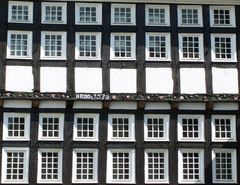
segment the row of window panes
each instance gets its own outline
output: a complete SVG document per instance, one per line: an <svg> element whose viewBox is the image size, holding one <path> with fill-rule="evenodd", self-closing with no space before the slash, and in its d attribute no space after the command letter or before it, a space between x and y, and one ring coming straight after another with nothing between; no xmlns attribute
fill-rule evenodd
<svg viewBox="0 0 240 185"><path fill-rule="evenodd" d="M102 37L100 32L76 32L75 43L75 60L101 60L101 43ZM211 43L212 61L221 62L237 62L236 39L236 34L211 34ZM171 61L171 40L170 33L150 33L146 33L146 60L153 61ZM61 59L66 60L66 50L67 40L66 38L67 32L50 31L52 32L42 32L41 37L41 59ZM136 60L136 33L111 33L110 54L110 60ZM204 53L203 34L199 33L179 33L179 57L180 61L204 61ZM25 59L32 58L32 32L24 31L12 31L8 30L7 58L14 58Z"/></svg>
<svg viewBox="0 0 240 185"><path fill-rule="evenodd" d="M135 165L135 149L108 149L107 156L106 183L135 183L136 174ZM29 155L29 149L18 147L14 148L8 147L3 147L2 151L2 183L28 183ZM73 148L72 171L72 183L98 183L98 149L92 148ZM178 151L178 169L178 183L204 183L204 149L190 149L180 148ZM62 183L62 173L63 153L61 149L42 148L38 150L38 174L37 178L38 183ZM212 165L213 183L236 183L237 181L236 149L230 149L214 148L212 151ZM169 157L167 149L146 149L145 152L144 159L145 183L169 183Z"/></svg>
<svg viewBox="0 0 240 185"><path fill-rule="evenodd" d="M126 115L120 114L109 114L108 121L108 141L135 141L135 118L133 114ZM22 113L4 113L3 140L29 140L30 122L30 114ZM178 141L197 141L204 142L204 115L190 115L180 114L178 117ZM163 114L146 114L144 120L144 135L145 141L169 141L169 115ZM85 141L98 141L99 119L99 114L75 114L73 136L74 140ZM41 113L39 116L39 140L63 140L64 118L64 114L58 113ZM212 141L223 142L228 142L226 141L235 142L236 140L236 117L233 115L212 115Z"/></svg>
<svg viewBox="0 0 240 185"><path fill-rule="evenodd" d="M102 3L75 3L75 24L102 24ZM49 24L67 24L67 3L42 2L42 23ZM136 4L111 4L111 25L136 25ZM220 27L235 27L235 10L234 6L210 6L210 18L211 26ZM202 16L202 6L198 5L178 5L178 26L192 26L196 27L203 26ZM154 5L146 5L145 12L146 15L145 18L146 25L153 26L170 26L170 10L169 5L162 5L156 4ZM18 23L33 23L33 3L29 2L23 2L9 1L9 10L8 21Z"/></svg>

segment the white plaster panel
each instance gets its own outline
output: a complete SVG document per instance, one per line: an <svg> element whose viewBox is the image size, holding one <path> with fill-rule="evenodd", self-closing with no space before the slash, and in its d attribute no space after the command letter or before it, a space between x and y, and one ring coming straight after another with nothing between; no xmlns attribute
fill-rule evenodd
<svg viewBox="0 0 240 185"><path fill-rule="evenodd" d="M30 100L4 100L4 105L2 105L6 108L32 108L32 101Z"/></svg>
<svg viewBox="0 0 240 185"><path fill-rule="evenodd" d="M66 108L66 102L64 101L40 101L39 108Z"/></svg>
<svg viewBox="0 0 240 185"><path fill-rule="evenodd" d="M110 69L110 92L113 93L136 93L136 69Z"/></svg>
<svg viewBox="0 0 240 185"><path fill-rule="evenodd" d="M28 66L7 66L6 69L6 90L9 91L13 91L28 92L32 92L33 90L33 78L32 67Z"/></svg>
<svg viewBox="0 0 240 185"><path fill-rule="evenodd" d="M113 109L134 109L132 110L137 109L137 103L135 102L111 102L110 105L110 107L108 108Z"/></svg>
<svg viewBox="0 0 240 185"><path fill-rule="evenodd" d="M206 93L205 76L205 72L204 68L181 68L180 71L180 79L181 89L181 93L191 94L202 93Z"/></svg>
<svg viewBox="0 0 240 185"><path fill-rule="evenodd" d="M149 93L165 93L169 94L173 93L173 84L172 73L172 69L170 68L146 68L146 92Z"/></svg>
<svg viewBox="0 0 240 185"><path fill-rule="evenodd" d="M76 92L87 93L101 93L102 91L102 69L100 68L75 68L75 90Z"/></svg>
<svg viewBox="0 0 240 185"><path fill-rule="evenodd" d="M84 101L75 101L73 105L73 108L76 109L102 109L102 102L98 102Z"/></svg>
<svg viewBox="0 0 240 185"><path fill-rule="evenodd" d="M40 72L40 88L41 92L66 92L66 68L64 67L41 67Z"/></svg>
<svg viewBox="0 0 240 185"><path fill-rule="evenodd" d="M213 108L215 110L238 110L238 104L236 103L214 103Z"/></svg>
<svg viewBox="0 0 240 185"><path fill-rule="evenodd" d="M213 67L212 69L213 87L213 92L216 93L238 93L238 78L237 69L218 68L217 68Z"/></svg>
<svg viewBox="0 0 240 185"><path fill-rule="evenodd" d="M149 102L145 104L145 110L167 110L171 109L171 107L169 103L163 102Z"/></svg>
<svg viewBox="0 0 240 185"><path fill-rule="evenodd" d="M205 110L206 106L205 107L205 103L179 103L179 109L186 110Z"/></svg>

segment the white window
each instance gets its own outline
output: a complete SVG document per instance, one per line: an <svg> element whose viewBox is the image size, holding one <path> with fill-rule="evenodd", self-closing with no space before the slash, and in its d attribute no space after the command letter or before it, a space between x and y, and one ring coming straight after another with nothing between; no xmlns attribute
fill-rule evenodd
<svg viewBox="0 0 240 185"><path fill-rule="evenodd" d="M144 131L145 141L168 141L169 139L169 115L159 114L148 114L144 115Z"/></svg>
<svg viewBox="0 0 240 185"><path fill-rule="evenodd" d="M222 149L213 149L212 154L212 161L213 179L213 183L227 183L225 184L233 183L237 183L237 166L236 153L236 149L224 149L220 148Z"/></svg>
<svg viewBox="0 0 240 185"><path fill-rule="evenodd" d="M75 183L97 183L98 179L97 172L98 174L98 150L96 149L89 149L84 148L80 149L73 149L73 164L72 168L73 176L72 182Z"/></svg>
<svg viewBox="0 0 240 185"><path fill-rule="evenodd" d="M56 3L50 2L52 3L44 2L42 4L42 23L49 24L66 24L67 16L67 4L65 3L59 3L61 2Z"/></svg>
<svg viewBox="0 0 240 185"><path fill-rule="evenodd" d="M168 183L169 181L168 161L168 150L160 149L149 149L145 150L145 183Z"/></svg>
<svg viewBox="0 0 240 185"><path fill-rule="evenodd" d="M212 61L221 62L237 62L236 45L236 35L234 34L212 34L211 37L211 45Z"/></svg>
<svg viewBox="0 0 240 185"><path fill-rule="evenodd" d="M134 33L112 33L111 36L111 46L110 59L113 60L135 60L136 58L136 34Z"/></svg>
<svg viewBox="0 0 240 185"><path fill-rule="evenodd" d="M114 25L135 25L136 23L135 13L136 11L135 4L112 4L111 7L111 24Z"/></svg>
<svg viewBox="0 0 240 185"><path fill-rule="evenodd" d="M98 139L99 118L99 114L75 114L74 123L74 140L89 141L97 141Z"/></svg>
<svg viewBox="0 0 240 185"><path fill-rule="evenodd" d="M81 60L100 60L101 58L101 33L97 32L95 33L93 32L89 33L83 32L80 32L76 33L76 43L75 54L75 58Z"/></svg>
<svg viewBox="0 0 240 185"><path fill-rule="evenodd" d="M234 6L210 6L210 22L212 27L235 27L235 10Z"/></svg>
<svg viewBox="0 0 240 185"><path fill-rule="evenodd" d="M97 24L102 24L102 4L98 3L76 3L75 6L75 24L94 24L99 25Z"/></svg>
<svg viewBox="0 0 240 185"><path fill-rule="evenodd" d="M62 59L62 60L66 59L66 32L60 32L54 31L52 32L42 32L41 35L41 59L52 59L56 60Z"/></svg>
<svg viewBox="0 0 240 185"><path fill-rule="evenodd" d="M178 26L184 26L197 27L201 27L202 25L202 8L201 6L183 5L179 5L178 8Z"/></svg>
<svg viewBox="0 0 240 185"><path fill-rule="evenodd" d="M32 32L28 31L8 31L7 51L7 58L22 59L31 59L32 57Z"/></svg>
<svg viewBox="0 0 240 185"><path fill-rule="evenodd" d="M17 23L32 23L33 21L33 4L32 2L22 1L9 1L8 18L8 22Z"/></svg>
<svg viewBox="0 0 240 185"><path fill-rule="evenodd" d="M109 149L107 152L107 183L115 183L119 184L120 183L124 183L128 184L135 183L135 150L133 149Z"/></svg>
<svg viewBox="0 0 240 185"><path fill-rule="evenodd" d="M168 26L170 25L169 6L167 5L146 5L145 19L146 25L151 26Z"/></svg>
<svg viewBox="0 0 240 185"><path fill-rule="evenodd" d="M196 184L203 184L205 180L204 179L204 150L202 149L179 149L178 154L178 183L183 184L191 184L189 183Z"/></svg>
<svg viewBox="0 0 240 185"><path fill-rule="evenodd" d="M170 34L168 33L146 33L146 60L157 61L170 61L171 59L171 50L168 48L171 48L170 39Z"/></svg>
<svg viewBox="0 0 240 185"><path fill-rule="evenodd" d="M233 142L231 141L236 141L236 116L232 115L213 115L212 118L212 141L222 142L226 142L228 141Z"/></svg>
<svg viewBox="0 0 240 185"><path fill-rule="evenodd" d="M202 115L178 115L178 141L200 141L200 142L204 141L204 116Z"/></svg>
<svg viewBox="0 0 240 185"><path fill-rule="evenodd" d="M30 138L29 134L30 130L30 114L26 113L4 113L3 135L3 140L29 140Z"/></svg>
<svg viewBox="0 0 240 185"><path fill-rule="evenodd" d="M54 183L61 183L62 181L62 150L60 149L44 149L40 148L38 152L38 177L37 182L40 183L47 183L45 184Z"/></svg>
<svg viewBox="0 0 240 185"><path fill-rule="evenodd" d="M187 33L189 34L179 34L179 57L181 61L204 61L204 56L203 47L204 49L203 42L203 35L201 34L191 34Z"/></svg>
<svg viewBox="0 0 240 185"><path fill-rule="evenodd" d="M130 114L109 114L108 119L108 140L111 141L134 141L135 139L135 119L134 115Z"/></svg>
<svg viewBox="0 0 240 185"><path fill-rule="evenodd" d="M28 182L28 178L29 172L28 174L29 164L29 150L28 148L16 147L3 147L2 152L2 169L1 182L5 184L14 184L12 183L21 184L27 184Z"/></svg>
<svg viewBox="0 0 240 185"><path fill-rule="evenodd" d="M58 113L43 113L39 114L39 140L63 140L63 136L64 120L64 114Z"/></svg>

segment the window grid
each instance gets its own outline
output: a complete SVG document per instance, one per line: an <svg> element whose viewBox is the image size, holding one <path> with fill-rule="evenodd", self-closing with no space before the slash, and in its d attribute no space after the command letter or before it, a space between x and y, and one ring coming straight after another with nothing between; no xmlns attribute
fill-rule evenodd
<svg viewBox="0 0 240 185"><path fill-rule="evenodd" d="M162 138L166 137L164 136L165 132L164 125L164 119L160 118L161 119L155 118L148 118L147 121L147 137L150 138Z"/></svg>
<svg viewBox="0 0 240 185"><path fill-rule="evenodd" d="M216 167L216 180L231 180L232 178L232 154L230 153L225 153L221 152L223 153L217 152L219 153L215 153Z"/></svg>
<svg viewBox="0 0 240 185"><path fill-rule="evenodd" d="M183 9L181 10L182 20L182 24L198 24L198 9Z"/></svg>
<svg viewBox="0 0 240 185"><path fill-rule="evenodd" d="M164 180L166 178L165 175L165 164L164 153L150 152L148 152L147 155L148 164L147 168L148 174L148 179L151 180Z"/></svg>
<svg viewBox="0 0 240 185"><path fill-rule="evenodd" d="M231 38L229 37L215 37L214 42L215 40L215 55L216 59L230 59L232 58L231 53L232 53L231 48Z"/></svg>
<svg viewBox="0 0 240 185"><path fill-rule="evenodd" d="M183 179L186 180L199 180L200 178L200 170L199 153L194 153L190 152L188 153L184 153L182 154L183 158Z"/></svg>
<svg viewBox="0 0 240 185"><path fill-rule="evenodd" d="M182 126L183 134L183 138L187 139L189 138L193 139L191 138L199 138L199 126L198 119L182 119Z"/></svg>
<svg viewBox="0 0 240 185"><path fill-rule="evenodd" d="M121 57L126 58L124 57L130 58L131 56L131 36L114 36L114 57L121 58Z"/></svg>
<svg viewBox="0 0 240 185"><path fill-rule="evenodd" d="M95 35L79 35L79 56L82 57L97 57L97 43L96 39L97 39Z"/></svg>
<svg viewBox="0 0 240 185"><path fill-rule="evenodd" d="M94 178L94 156L93 152L78 152L79 153L76 153L77 158L76 160L77 162L76 167L77 165L76 174L76 179L91 180Z"/></svg>
<svg viewBox="0 0 240 185"><path fill-rule="evenodd" d="M112 121L113 134L113 138L128 138L129 136L129 122L128 118L113 118Z"/></svg>
<svg viewBox="0 0 240 185"><path fill-rule="evenodd" d="M216 25L229 25L231 23L230 18L230 10L216 9L214 11L213 9L214 23Z"/></svg>
<svg viewBox="0 0 240 185"><path fill-rule="evenodd" d="M17 137L22 138L20 137L25 137L25 117L18 117L12 116L14 117L8 117L8 136L11 137Z"/></svg>
<svg viewBox="0 0 240 185"><path fill-rule="evenodd" d="M199 38L197 37L191 37L183 36L182 39L183 48L182 51L183 58L195 58L195 59L200 57L200 53L199 48L200 48L199 43Z"/></svg>
<svg viewBox="0 0 240 185"><path fill-rule="evenodd" d="M43 117L42 120L42 137L59 137L59 118L54 117L50 118L46 117Z"/></svg>
<svg viewBox="0 0 240 185"><path fill-rule="evenodd" d="M167 50L166 45L166 37L164 36L149 36L149 58L165 58L167 57L166 48Z"/></svg>
<svg viewBox="0 0 240 185"><path fill-rule="evenodd" d="M25 22L29 21L29 7L26 5L12 5L11 18L12 21L21 21Z"/></svg>
<svg viewBox="0 0 240 185"><path fill-rule="evenodd" d="M83 138L85 137L90 138L88 137L93 138L94 136L94 119L92 118L77 118L77 137Z"/></svg>
<svg viewBox="0 0 240 185"><path fill-rule="evenodd" d="M115 180L129 180L130 178L130 162L130 157L128 152L115 152L113 153L112 154L113 158L112 167L112 179Z"/></svg>
<svg viewBox="0 0 240 185"><path fill-rule="evenodd" d="M215 119L215 137L218 138L229 138L233 137L231 135L231 123L230 119Z"/></svg>
<svg viewBox="0 0 240 185"><path fill-rule="evenodd" d="M159 25L166 24L166 15L165 17L166 12L164 8L149 8L148 11L148 15L149 19L148 20L149 24L157 24Z"/></svg>
<svg viewBox="0 0 240 185"><path fill-rule="evenodd" d="M114 10L114 23L124 23L122 24L127 23L131 23L131 8L117 7L115 7Z"/></svg>
<svg viewBox="0 0 240 185"><path fill-rule="evenodd" d="M79 22L83 23L87 23L92 22L90 23L94 22L97 22L97 11L96 7L86 6L83 6L79 7Z"/></svg>
<svg viewBox="0 0 240 185"><path fill-rule="evenodd" d="M45 21L48 22L59 22L63 21L63 7L61 6L55 6L51 5L53 6L46 6L45 9Z"/></svg>
<svg viewBox="0 0 240 185"><path fill-rule="evenodd" d="M10 42L10 55L13 56L27 57L28 55L28 35L26 34L11 34L10 37L11 41Z"/></svg>
<svg viewBox="0 0 240 185"><path fill-rule="evenodd" d="M58 57L62 56L62 35L45 35L45 49L44 47L45 52L45 56L48 57Z"/></svg>

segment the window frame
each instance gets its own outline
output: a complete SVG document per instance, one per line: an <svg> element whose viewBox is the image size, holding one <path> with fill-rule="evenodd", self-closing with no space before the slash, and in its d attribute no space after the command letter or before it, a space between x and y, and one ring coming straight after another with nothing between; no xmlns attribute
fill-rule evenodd
<svg viewBox="0 0 240 185"><path fill-rule="evenodd" d="M38 140L41 141L62 141L65 139L63 138L64 132L64 126L65 122L64 117L64 113L39 113L39 119ZM43 125L42 119L44 118L58 118L59 120L59 124L58 128L59 126L58 134L59 132L59 137L48 137L50 136L45 137L42 135L43 129L42 127ZM48 130L47 131L48 133Z"/></svg>
<svg viewBox="0 0 240 185"><path fill-rule="evenodd" d="M111 34L110 51L110 60L136 60L136 33L130 33L132 32L124 33L114 32L112 33ZM115 50L114 43L115 39L113 38L116 36L130 36L131 38L131 57L115 57ZM126 54L126 51L125 52Z"/></svg>
<svg viewBox="0 0 240 185"><path fill-rule="evenodd" d="M66 24L67 22L67 3L53 2L42 2L42 8L41 23L44 24ZM60 21L47 21L46 18L46 6L52 6L50 7L54 6L52 7L61 6L62 8L62 20Z"/></svg>
<svg viewBox="0 0 240 185"><path fill-rule="evenodd" d="M101 60L101 51L102 43L101 45L102 33L100 32L76 32L75 43L75 59L78 60ZM80 43L79 44L80 35L88 36L88 35L92 36L96 36L96 57L95 57L89 56L91 57L81 56L79 55Z"/></svg>
<svg viewBox="0 0 240 185"><path fill-rule="evenodd" d="M145 168L144 166L145 172L145 183L148 184L162 184L169 183L169 157L168 150L166 149L145 149L144 156L144 162ZM163 153L164 155L164 173L165 179L157 180L148 179L148 153ZM155 169L154 167L153 169Z"/></svg>
<svg viewBox="0 0 240 185"><path fill-rule="evenodd" d="M145 40L146 44L145 51L146 55L145 56L145 60L150 61L171 61L171 50L168 48L171 48L171 37L170 33L164 32L166 33L162 32L146 32L145 35ZM150 36L154 36L165 37L166 46L165 50L166 48L166 57L150 57L149 47L150 49L149 38ZM161 46L160 47L161 49Z"/></svg>
<svg viewBox="0 0 240 185"><path fill-rule="evenodd" d="M7 58L10 59L32 59L32 31L22 31L12 30L8 30L7 35ZM11 48L10 50L11 46L10 47L11 43L11 35L16 35L18 34L22 34L20 35L26 34L27 36L27 54L28 52L27 56L15 56L17 55L12 56L11 53Z"/></svg>
<svg viewBox="0 0 240 185"><path fill-rule="evenodd" d="M179 148L178 151L178 183L181 184L203 184L205 183L205 179L204 158L204 149L200 149L194 148L196 149L190 148ZM199 180L184 180L183 177L183 153L198 153L199 155Z"/></svg>
<svg viewBox="0 0 240 185"><path fill-rule="evenodd" d="M210 26L213 27L236 27L235 11L235 7L233 6L211 6L209 7L210 13ZM230 19L230 24L214 24L214 10L229 10L230 12L230 17L229 21Z"/></svg>
<svg viewBox="0 0 240 185"><path fill-rule="evenodd" d="M133 114L109 114L108 117L108 137L107 135L108 141L113 141L117 142L115 141L126 142L134 142L135 140L135 115ZM124 137L119 138L121 137L114 138L113 135L113 131L112 120L113 118L117 118L118 120L118 118L127 119L129 120L129 127L128 125L129 131L129 136L128 138Z"/></svg>
<svg viewBox="0 0 240 185"><path fill-rule="evenodd" d="M1 163L2 169L1 168L2 173L1 178L1 183L6 184L25 184L29 183L29 152L29 148L23 147L3 147L2 150L2 165ZM6 179L6 170L8 169L7 166L7 153L10 152L23 152L24 154L24 166L23 171L24 169L23 176L23 180L18 180L20 179L14 180L10 180Z"/></svg>
<svg viewBox="0 0 240 185"><path fill-rule="evenodd" d="M170 12L169 5L165 5L151 4L146 4L145 7L145 25L148 26L170 26ZM149 20L149 10L150 8L157 9L164 9L165 11L165 23L161 24L162 23L156 24L158 23L150 23Z"/></svg>
<svg viewBox="0 0 240 185"><path fill-rule="evenodd" d="M33 2L21 1L9 1L8 4L8 22L11 23L24 23L29 24L33 23ZM13 5L22 6L28 6L28 20L26 21L12 20L12 6L15 6Z"/></svg>
<svg viewBox="0 0 240 185"><path fill-rule="evenodd" d="M212 62L237 62L237 57L236 38L236 34L218 34L214 33L212 34L211 35L211 56ZM226 38L227 37L231 38L231 59L221 58L220 59L216 58L215 53L215 41L214 41L216 37L220 37L218 38L224 37Z"/></svg>
<svg viewBox="0 0 240 185"><path fill-rule="evenodd" d="M212 151L212 179L213 183L224 184L237 183L237 164L236 149L227 148L229 149L223 148L213 148ZM231 164L232 168L231 168L232 170L232 180L220 180L216 179L216 158L215 160L216 153L231 153L232 165Z"/></svg>
<svg viewBox="0 0 240 185"><path fill-rule="evenodd" d="M203 22L202 7L201 5L178 5L178 26L181 27L201 27L203 26ZM198 24L183 24L182 21L182 14L181 10L183 9L197 9L198 11Z"/></svg>
<svg viewBox="0 0 240 185"><path fill-rule="evenodd" d="M67 34L66 32L58 31L42 31L41 34L41 42L40 59L43 60L66 60L67 53L66 48L67 50ZM45 44L46 46L45 40L45 36L48 35L53 35L57 36L61 35L61 52L62 56L45 56ZM51 51L50 49L49 51Z"/></svg>
<svg viewBox="0 0 240 185"><path fill-rule="evenodd" d="M63 161L63 153L62 149L52 148L39 148L38 151L38 161L37 178L37 183L49 184L50 183L62 183L62 174L63 168L62 170L63 164L62 165ZM44 152L52 152L50 153L57 152L58 154L58 179L54 180L50 179L42 179L41 176L42 173L41 172L42 166L41 168L42 162L42 153Z"/></svg>
<svg viewBox="0 0 240 185"><path fill-rule="evenodd" d="M144 140L147 141L169 141L169 130L170 120L170 116L167 114L144 114ZM148 132L147 121L149 118L152 119L163 119L163 123L164 131L163 129L164 137L148 137Z"/></svg>
<svg viewBox="0 0 240 185"><path fill-rule="evenodd" d="M73 151L72 169L72 183L80 183L78 184L87 183L98 183L98 149L96 148L74 148ZM77 162L77 153L81 153L79 152L92 152L93 154L93 178L92 180L86 179L88 180L82 179L77 179L76 176L77 170L76 166Z"/></svg>
<svg viewBox="0 0 240 185"><path fill-rule="evenodd" d="M102 23L102 3L75 3L75 25L101 25ZM80 21L79 8L81 7L95 7L96 9L96 22L80 22L79 19Z"/></svg>
<svg viewBox="0 0 240 185"><path fill-rule="evenodd" d="M136 25L136 4L124 4L116 3L112 3L111 6L111 25L116 25L121 26L126 25L131 26L132 24L132 26ZM131 10L131 22L127 23L126 22L124 23L115 22L114 20L115 16L114 15L115 11L113 10L116 8L130 8Z"/></svg>
<svg viewBox="0 0 240 185"><path fill-rule="evenodd" d="M177 125L178 131L178 141L185 142L204 142L205 140L204 122L204 115L198 114L191 115L187 114L179 114L178 117ZM191 138L187 137L189 138L184 138L183 136L183 132L182 119L198 119L198 127L199 131L198 129L199 137L197 138Z"/></svg>
<svg viewBox="0 0 240 185"><path fill-rule="evenodd" d="M107 152L107 164L106 169L107 167L106 183L117 184L134 184L136 180L135 177L136 179L135 160L135 149L108 149ZM116 152L129 153L129 180L114 180L112 177L112 168L113 162L112 164L113 158L113 153L115 153Z"/></svg>
<svg viewBox="0 0 240 185"><path fill-rule="evenodd" d="M3 140L10 141L29 141L30 139L30 113L23 113L15 112L17 113L9 112L4 112L3 115L3 121L4 119L3 126ZM8 136L8 118L10 117L24 117L25 121L24 126L24 137L20 137Z"/></svg>
<svg viewBox="0 0 240 185"><path fill-rule="evenodd" d="M211 120L212 136L212 141L215 142L236 142L236 116L234 115L212 115ZM215 119L230 119L231 127L231 138L227 139L229 138L217 138L215 132L216 131L215 124Z"/></svg>
<svg viewBox="0 0 240 185"><path fill-rule="evenodd" d="M74 121L73 136L73 140L76 141L98 141L99 137L98 139L99 131L99 117L100 117L98 113L77 113L75 114L74 115ZM81 117L84 118L88 117L86 118L93 118L94 121L93 126L94 124L93 129L93 136L92 138L88 137L77 137L77 119Z"/></svg>

